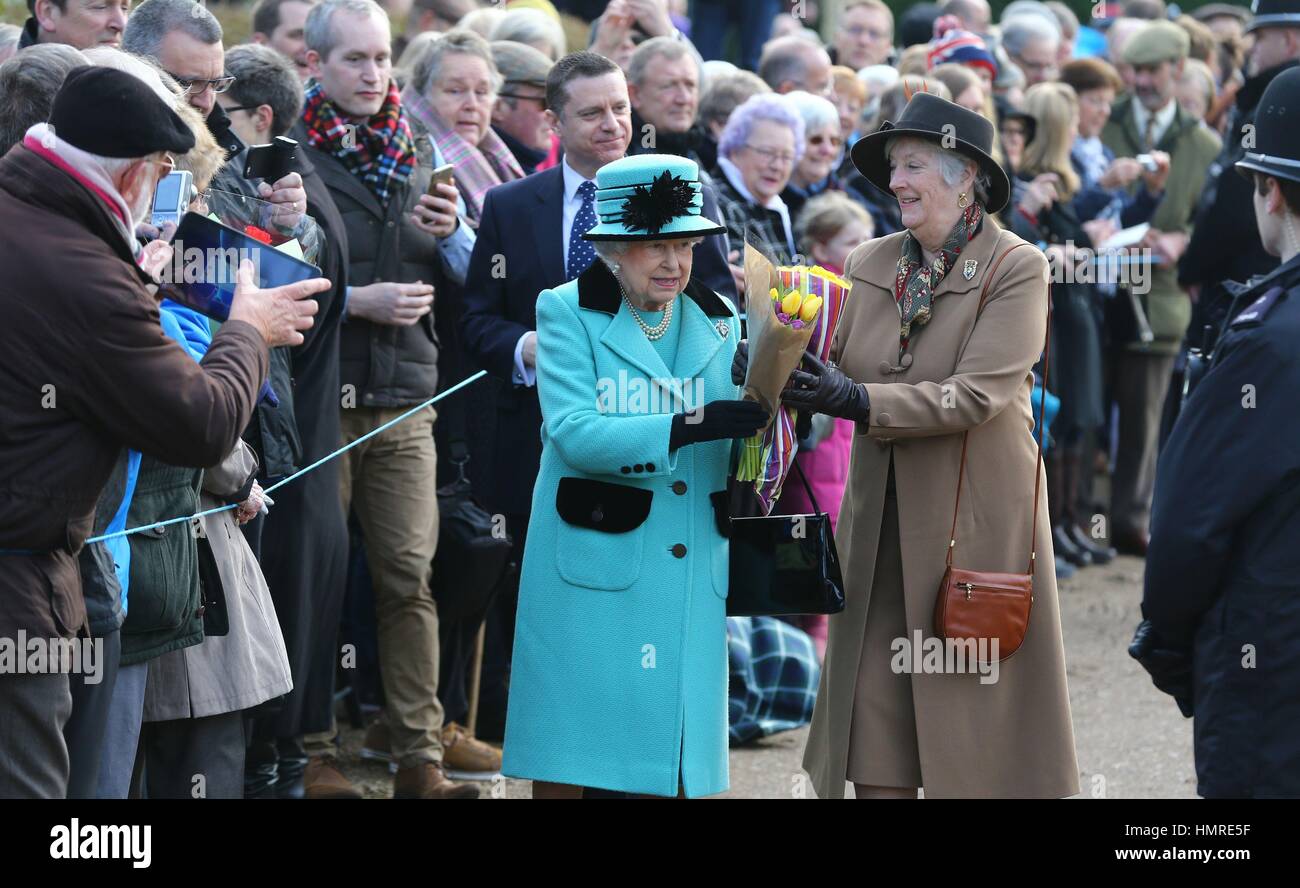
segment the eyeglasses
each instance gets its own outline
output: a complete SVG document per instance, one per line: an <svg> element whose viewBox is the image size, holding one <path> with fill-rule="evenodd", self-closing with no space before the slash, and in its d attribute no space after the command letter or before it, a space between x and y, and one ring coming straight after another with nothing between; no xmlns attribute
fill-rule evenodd
<svg viewBox="0 0 1300 888"><path fill-rule="evenodd" d="M214 93L220 94L228 91L236 80L235 75L227 75L214 79L190 79L173 76L185 96L201 94L211 87Z"/></svg>
<svg viewBox="0 0 1300 888"><path fill-rule="evenodd" d="M794 152L779 151L775 149L756 147L745 143L744 147L764 158L769 164L775 162L781 165L790 165L794 163L795 157Z"/></svg>
<svg viewBox="0 0 1300 888"><path fill-rule="evenodd" d="M832 148L838 148L842 146L844 142L843 138L836 136L831 136L818 134L808 137L809 144L819 147L825 143L829 143Z"/></svg>
<svg viewBox="0 0 1300 888"><path fill-rule="evenodd" d="M507 92L498 92L498 97L529 101L535 101L539 103L542 111L548 108L545 96L539 96L525 95Z"/></svg>
<svg viewBox="0 0 1300 888"><path fill-rule="evenodd" d="M223 111L228 114L239 111L252 111L262 106L259 104L251 104L249 105L242 105L227 107L223 107Z"/></svg>

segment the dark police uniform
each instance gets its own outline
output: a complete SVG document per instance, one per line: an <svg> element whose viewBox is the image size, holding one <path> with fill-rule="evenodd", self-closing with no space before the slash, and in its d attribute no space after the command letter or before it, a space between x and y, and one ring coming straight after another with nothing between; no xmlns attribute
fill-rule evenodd
<svg viewBox="0 0 1300 888"><path fill-rule="evenodd" d="M1141 656L1161 689L1174 694L1185 712L1193 715L1198 792L1205 797L1300 797L1300 255L1239 293L1236 311L1219 340L1208 371L1185 404L1161 456L1157 472L1142 609L1153 638L1164 659L1163 671ZM1300 133L1285 131L1282 119L1300 114L1300 68L1276 77L1260 104L1259 153L1248 154L1239 167L1300 182Z"/></svg>

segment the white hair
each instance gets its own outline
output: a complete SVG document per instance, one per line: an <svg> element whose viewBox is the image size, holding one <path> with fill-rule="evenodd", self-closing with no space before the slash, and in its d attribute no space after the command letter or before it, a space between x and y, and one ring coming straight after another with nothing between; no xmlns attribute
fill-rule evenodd
<svg viewBox="0 0 1300 888"><path fill-rule="evenodd" d="M82 51L88 60L95 66L110 68L130 74L143 82L170 107L175 109L180 91L173 78L150 59L112 46L98 45Z"/></svg>
<svg viewBox="0 0 1300 888"><path fill-rule="evenodd" d="M610 269L611 273L617 274L623 257L635 243L641 243L650 242L647 240L639 241L593 241L593 248L598 258ZM693 247L704 242L704 238L701 236L688 239ZM675 240L684 238L671 238Z"/></svg>
<svg viewBox="0 0 1300 888"><path fill-rule="evenodd" d="M884 144L884 154L888 158L896 146L903 143L922 145L935 157L941 177L948 186L957 187L969 167L975 167L975 174L973 184L975 200L987 207L991 185L991 177L972 159L955 151L946 149L927 140L911 136L899 136L888 137Z"/></svg>
<svg viewBox="0 0 1300 888"><path fill-rule="evenodd" d="M551 48L550 56L554 62L567 53L567 45L563 29L559 22L541 10L524 7L507 10L502 18L493 25L490 40L500 40L513 41L531 45L541 42L549 43Z"/></svg>
<svg viewBox="0 0 1300 888"><path fill-rule="evenodd" d="M797 90L786 94L786 98L803 119L806 133L822 129L832 124L839 125L839 114L834 104L827 99L801 90Z"/></svg>
<svg viewBox="0 0 1300 888"><path fill-rule="evenodd" d="M1032 13L1021 13L1003 21L1001 27L1002 43L1007 52L1015 56L1021 56L1028 44L1034 41L1044 41L1055 47L1059 45L1061 38L1060 25Z"/></svg>

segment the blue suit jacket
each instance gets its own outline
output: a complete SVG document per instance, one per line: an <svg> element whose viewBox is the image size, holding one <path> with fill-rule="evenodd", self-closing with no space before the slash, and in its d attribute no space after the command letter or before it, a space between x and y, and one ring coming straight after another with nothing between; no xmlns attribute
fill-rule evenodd
<svg viewBox="0 0 1300 888"><path fill-rule="evenodd" d="M489 483L479 493L488 509L514 515L528 514L541 455L541 412L535 388L513 383L515 346L522 335L536 329L536 300L542 291L555 288L568 281L563 250L563 210L564 188L562 167L558 166L491 189L486 196L465 286L461 330L464 347L475 363L507 383L500 395ZM692 277L734 303L737 295L725 257L725 234L708 237L696 250ZM705 187L703 213L708 218L720 220L716 197Z"/></svg>

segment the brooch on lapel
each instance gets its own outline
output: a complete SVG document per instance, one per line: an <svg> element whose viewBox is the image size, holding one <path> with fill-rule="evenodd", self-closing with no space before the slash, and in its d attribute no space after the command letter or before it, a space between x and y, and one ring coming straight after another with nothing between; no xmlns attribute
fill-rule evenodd
<svg viewBox="0 0 1300 888"><path fill-rule="evenodd" d="M721 320L715 323L715 328L721 337L726 338L729 333L729 324L725 321Z"/></svg>
<svg viewBox="0 0 1300 888"><path fill-rule="evenodd" d="M975 276L978 264L978 260L970 259L964 260L963 271L963 277L969 281Z"/></svg>

